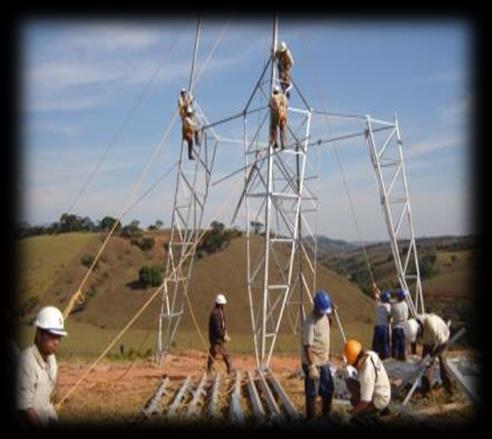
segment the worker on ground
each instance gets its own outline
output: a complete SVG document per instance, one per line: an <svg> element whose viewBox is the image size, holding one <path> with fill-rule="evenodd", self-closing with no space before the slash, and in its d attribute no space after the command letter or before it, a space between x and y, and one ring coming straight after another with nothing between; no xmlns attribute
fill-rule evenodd
<svg viewBox="0 0 492 439"><path fill-rule="evenodd" d="M391 303L391 324L392 328L391 335L391 347L392 357L401 361L406 361L406 342L402 324L408 320L409 310L406 301L406 290L400 289L397 294L397 302Z"/></svg>
<svg viewBox="0 0 492 439"><path fill-rule="evenodd" d="M418 314L416 319L418 327L416 339L421 340L423 345L422 350L422 360L428 355L438 359L439 365L440 377L446 392L450 397L452 394L452 386L445 367L443 355L448 343L450 335L449 327L443 319L437 315L432 313ZM422 394L426 395L431 391L432 375L432 367L429 367L422 379L422 384L421 389Z"/></svg>
<svg viewBox="0 0 492 439"><path fill-rule="evenodd" d="M187 114L187 110L190 109L188 108L193 109L192 105L193 103L193 96L184 88L182 88L178 99L178 103L179 113L182 119L183 120L184 120Z"/></svg>
<svg viewBox="0 0 492 439"><path fill-rule="evenodd" d="M283 91L287 96L287 98L290 98L290 89L292 88L290 76L290 71L294 63L294 60L290 51L285 42L281 42L276 51L275 56L277 60L278 74L281 86Z"/></svg>
<svg viewBox="0 0 492 439"><path fill-rule="evenodd" d="M351 395L351 402L353 409L349 412L353 416L364 414L379 414L384 415L388 413L388 407L391 400L391 390L389 378L382 362L376 352L363 350L360 342L354 339L350 339L345 343L344 350L344 355L348 364L356 368L358 373L357 378L347 378L346 385Z"/></svg>
<svg viewBox="0 0 492 439"><path fill-rule="evenodd" d="M315 415L316 399L318 395L322 397L322 415L328 415L331 409L334 387L333 379L329 365L330 331L330 327L331 323L328 317L332 312L334 308L329 294L323 290L319 290L314 297L314 306L312 312L307 315L303 324L303 330L301 352L301 356L302 368L304 373L305 387L306 415L308 419L313 419Z"/></svg>
<svg viewBox="0 0 492 439"><path fill-rule="evenodd" d="M50 400L52 394L55 388L57 377L57 365L55 354L59 347L61 338L67 335L64 329L64 319L60 310L52 306L46 306L39 311L34 323L36 330L34 344L24 350L20 355L18 375L16 384L17 398L17 408L23 420L27 426L35 429L44 427L58 420L57 414Z"/></svg>
<svg viewBox="0 0 492 439"><path fill-rule="evenodd" d="M194 117L194 112L189 106L186 111L186 116L183 120L183 138L188 144L188 156L189 160L194 160L193 151L193 138L197 146L200 146L199 126Z"/></svg>
<svg viewBox="0 0 492 439"><path fill-rule="evenodd" d="M229 374L233 371L230 357L225 344L231 340L227 333L226 328L224 309L224 306L227 302L224 294L218 294L215 299L214 303L214 307L210 314L209 321L209 335L210 347L207 365L207 371L209 374L212 370L212 366L217 354L223 355L222 356L227 368L227 373Z"/></svg>
<svg viewBox="0 0 492 439"><path fill-rule="evenodd" d="M373 294L376 301L375 308L375 323L372 344L372 350L376 352L383 361L390 356L390 342L389 325L391 317L390 295L389 291L381 292L375 283L373 283Z"/></svg>
<svg viewBox="0 0 492 439"><path fill-rule="evenodd" d="M281 93L278 86L273 86L272 95L270 102L271 115L270 122L270 144L276 149L278 148L277 137L277 129L279 127L281 148L284 149L286 142L287 109L288 103L287 99L283 93Z"/></svg>

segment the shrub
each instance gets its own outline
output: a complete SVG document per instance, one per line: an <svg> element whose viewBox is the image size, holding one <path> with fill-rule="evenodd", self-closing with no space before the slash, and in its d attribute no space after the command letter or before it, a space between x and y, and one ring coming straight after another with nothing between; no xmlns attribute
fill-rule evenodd
<svg viewBox="0 0 492 439"><path fill-rule="evenodd" d="M151 286L153 287L162 285L162 277L161 273L158 268L154 267L144 266L139 270L139 282L143 287L147 287Z"/></svg>

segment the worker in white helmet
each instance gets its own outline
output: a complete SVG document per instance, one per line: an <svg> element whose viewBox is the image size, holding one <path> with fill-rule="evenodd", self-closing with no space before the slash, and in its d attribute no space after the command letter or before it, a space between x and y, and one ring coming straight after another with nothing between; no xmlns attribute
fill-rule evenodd
<svg viewBox="0 0 492 439"><path fill-rule="evenodd" d="M46 306L39 311L34 323L36 329L34 344L25 349L20 356L18 374L16 385L17 399L17 408L22 418L27 426L35 429L44 427L58 420L57 414L50 399L56 385L57 375L57 365L55 354L59 347L61 338L67 335L64 329L64 317L58 308L51 306Z"/></svg>
<svg viewBox="0 0 492 439"><path fill-rule="evenodd" d="M213 363L218 353L222 356L227 368L227 373L229 374L233 371L230 357L225 344L231 340L227 333L224 310L224 306L227 302L225 295L221 293L216 296L213 309L210 314L209 321L209 335L210 347L207 365L207 373L211 372Z"/></svg>
<svg viewBox="0 0 492 439"><path fill-rule="evenodd" d="M280 138L281 148L284 149L286 142L287 111L288 102L287 99L278 86L275 85L272 90L272 96L270 102L271 115L270 122L270 144L276 149L278 148L277 137L277 128L280 132Z"/></svg>
<svg viewBox="0 0 492 439"><path fill-rule="evenodd" d="M290 90L292 86L290 78L290 71L294 63L293 57L286 43L282 41L277 48L275 53L275 57L277 61L278 73L281 85L283 92L287 94L287 98L290 98Z"/></svg>
<svg viewBox="0 0 492 439"><path fill-rule="evenodd" d="M188 107L186 111L186 115L183 121L182 133L183 139L187 142L188 146L188 152L189 160L194 160L193 151L193 138L197 146L200 146L199 126L194 117L194 113L191 107Z"/></svg>

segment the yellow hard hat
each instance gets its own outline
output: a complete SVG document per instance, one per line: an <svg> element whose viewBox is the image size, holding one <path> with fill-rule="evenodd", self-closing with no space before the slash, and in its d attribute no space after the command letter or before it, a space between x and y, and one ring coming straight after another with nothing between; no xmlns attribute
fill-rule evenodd
<svg viewBox="0 0 492 439"><path fill-rule="evenodd" d="M354 339L350 339L345 343L344 350L344 355L349 365L354 365L359 355L362 350L362 346L360 342Z"/></svg>

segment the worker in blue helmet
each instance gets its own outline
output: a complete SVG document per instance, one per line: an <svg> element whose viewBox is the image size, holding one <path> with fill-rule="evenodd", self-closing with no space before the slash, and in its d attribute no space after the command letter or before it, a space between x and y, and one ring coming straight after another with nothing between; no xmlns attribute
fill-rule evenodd
<svg viewBox="0 0 492 439"><path fill-rule="evenodd" d="M313 419L315 415L316 400L317 396L321 396L322 400L322 415L328 415L331 409L334 387L333 379L329 365L330 331L331 322L328 317L332 312L334 308L330 295L325 290L318 290L313 299L314 306L312 311L306 316L303 326L301 353L302 368L304 372L305 388L306 415L308 419Z"/></svg>
<svg viewBox="0 0 492 439"><path fill-rule="evenodd" d="M409 312L408 304L406 302L406 290L400 289L397 293L397 301L391 304L391 325L392 329L391 334L391 345L392 357L401 361L406 361L406 341L404 329L404 323L408 320Z"/></svg>
<svg viewBox="0 0 492 439"><path fill-rule="evenodd" d="M390 302L391 296L389 291L383 291L382 293L375 283L373 283L373 295L375 299L375 323L372 342L372 350L377 353L382 361L390 356L390 338L389 325L391 317L391 307Z"/></svg>

